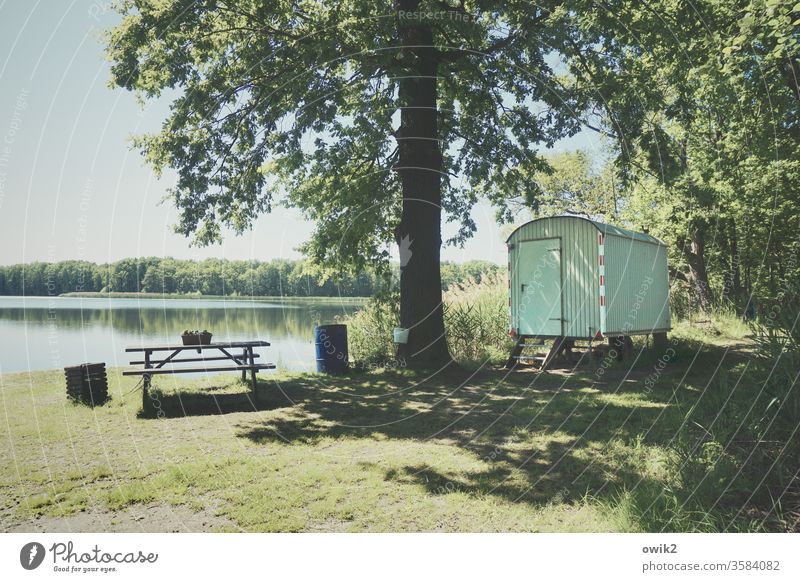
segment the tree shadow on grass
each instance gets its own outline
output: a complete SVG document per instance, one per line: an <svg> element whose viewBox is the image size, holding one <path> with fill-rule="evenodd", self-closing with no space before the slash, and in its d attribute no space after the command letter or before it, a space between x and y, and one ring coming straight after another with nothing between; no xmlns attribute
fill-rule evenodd
<svg viewBox="0 0 800 582"><path fill-rule="evenodd" d="M641 389L636 383L619 386L615 399L583 382L572 382L556 375L490 372L472 376L462 373L440 374L418 383L416 376L402 375L359 376L327 379L323 382L304 380L285 382L267 397L272 400L288 399L298 408L292 415L277 415L239 424L239 436L260 444L281 443L313 444L323 439L354 438L426 442L457 446L478 461L474 469L449 471L433 464L375 465L387 481L418 484L434 495L456 492L498 496L509 501L540 505L556 498L566 501L578 501L586 495L610 497L625 488L657 485L654 479L616 453L603 452L610 442L631 442L656 424L660 414L671 427L677 419L658 395L646 401L635 396ZM652 433L652 444L665 441L668 435Z"/></svg>
<svg viewBox="0 0 800 582"><path fill-rule="evenodd" d="M280 401L273 398L265 398L265 393L262 382L255 393L248 387L243 386L240 392L230 392L230 387L226 386L210 387L202 388L203 392L190 391L166 393L158 389L152 389L149 394L147 404L138 414L138 418L180 418L190 416L198 416L217 415L246 412L256 412L267 411L293 405L287 401Z"/></svg>
<svg viewBox="0 0 800 582"><path fill-rule="evenodd" d="M653 518L648 508L664 491L663 476L636 455L647 457L649 445L669 447L685 416L680 406L675 406L675 385L683 379L687 362L694 361L691 379L700 386L718 367L744 355L716 348L697 355L683 347L658 377L655 386L645 391L641 379L653 370L652 356L631 371L611 366L599 382L591 367L574 370L572 374L485 371L475 374L458 369L427 376L406 371L379 373L354 373L344 377L301 376L273 381L262 380L254 396L244 385L240 393L219 393L230 388L164 396L160 407L166 417L258 411L265 413L237 419L238 436L259 444L315 444L324 439L362 440L376 443L394 441L401 446L420 442L445 445L437 451L448 457L448 445L467 453L465 464L450 464L441 458L385 461L365 468L383 473L384 481L421 486L431 495L459 492L479 496L491 496L536 507L555 501L580 503L586 496L611 502L623 491L634 491L643 510L637 518L641 528L656 530L671 519L672 506Z"/></svg>

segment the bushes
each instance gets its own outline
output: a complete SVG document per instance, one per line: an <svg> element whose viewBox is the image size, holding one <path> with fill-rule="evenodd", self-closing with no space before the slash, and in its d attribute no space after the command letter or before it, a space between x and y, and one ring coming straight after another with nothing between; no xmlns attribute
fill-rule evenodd
<svg viewBox="0 0 800 582"><path fill-rule="evenodd" d="M674 280L670 288L669 297L671 315L673 318L682 319L689 319L695 312L691 291L688 286L679 280Z"/></svg>
<svg viewBox="0 0 800 582"><path fill-rule="evenodd" d="M755 352L731 370L721 365L700 394L678 391L676 403L684 413L674 440L676 459L674 469L680 480L675 492L681 501L681 508L696 514L718 515L712 530L732 529L784 531L798 529L800 514L800 440L798 430L800 419L800 331L789 321L753 324L751 337L755 340ZM740 319L724 314L715 318L709 330L712 335L719 335L721 329L742 336ZM712 510L716 507L732 508L728 515ZM672 529L674 524L666 522L665 529Z"/></svg>
<svg viewBox="0 0 800 582"><path fill-rule="evenodd" d="M455 360L463 363L505 359L513 346L508 334L509 325L508 314L508 294L505 275L495 275L484 279L479 283L474 280L470 280L446 292L444 298L445 325L450 353Z"/></svg>
<svg viewBox="0 0 800 582"><path fill-rule="evenodd" d="M450 353L456 361L463 363L504 359L512 347L508 335L507 291L504 275L495 274L490 276L485 275L479 283L473 279L451 287L444 295L444 309L445 325ZM399 324L399 294L393 293L374 297L359 311L347 319L350 353L357 364L369 366L387 366L394 359L393 328Z"/></svg>
<svg viewBox="0 0 800 582"><path fill-rule="evenodd" d="M399 293L384 293L373 297L359 310L344 321L348 326L349 355L355 360L357 366L386 367L394 360L394 345L392 341L392 330L399 324Z"/></svg>
<svg viewBox="0 0 800 582"><path fill-rule="evenodd" d="M800 521L800 418L800 331L796 319L792 317L768 325L760 324L755 327L757 349L754 370L761 388L756 409L757 413L750 429L760 446L758 452L764 465L771 496L779 500L787 492L794 498L792 510ZM798 307L786 311L796 315Z"/></svg>

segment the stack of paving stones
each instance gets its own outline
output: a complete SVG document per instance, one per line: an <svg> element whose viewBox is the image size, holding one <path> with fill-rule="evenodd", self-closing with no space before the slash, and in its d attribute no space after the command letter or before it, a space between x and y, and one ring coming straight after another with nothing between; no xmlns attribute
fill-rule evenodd
<svg viewBox="0 0 800 582"><path fill-rule="evenodd" d="M87 363L76 366L64 367L68 399L90 405L101 405L108 400L108 384L105 363Z"/></svg>

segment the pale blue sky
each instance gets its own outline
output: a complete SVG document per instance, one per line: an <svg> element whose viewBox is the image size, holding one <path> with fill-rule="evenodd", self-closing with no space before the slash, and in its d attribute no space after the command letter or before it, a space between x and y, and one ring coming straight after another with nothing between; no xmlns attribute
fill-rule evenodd
<svg viewBox="0 0 800 582"><path fill-rule="evenodd" d="M168 107L166 102L148 104L143 111L129 92L108 89L108 64L104 61L100 32L117 21L104 0L0 0L0 264L47 260L84 259L101 263L134 256L172 256L180 258L224 257L242 259L299 258L295 248L308 237L313 228L296 210L278 209L258 220L252 231L242 236L227 235L223 244L204 248L191 247L186 239L170 231L177 213L168 203L159 204L173 178L169 173L159 181L128 143L130 135L158 129ZM479 230L463 249L445 248L442 258L457 261L484 259L504 263L506 251L501 231L494 222L494 211L485 204L479 204L473 213ZM597 144L592 135L570 140L569 147L591 147Z"/></svg>

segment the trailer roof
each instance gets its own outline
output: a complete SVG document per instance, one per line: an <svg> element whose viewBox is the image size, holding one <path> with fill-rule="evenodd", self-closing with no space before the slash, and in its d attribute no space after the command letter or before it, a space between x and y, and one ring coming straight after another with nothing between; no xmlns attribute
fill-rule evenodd
<svg viewBox="0 0 800 582"><path fill-rule="evenodd" d="M507 243L523 227L534 222L545 220L550 220L556 218L567 218L587 221L594 225L597 230L607 236L608 234L661 245L666 245L663 241L651 235L630 230L592 220L581 216L573 215L558 215L560 216L544 217L530 221L521 225L511 233L507 239Z"/></svg>

